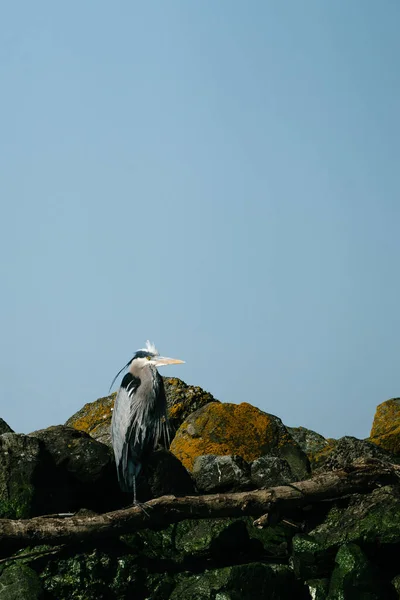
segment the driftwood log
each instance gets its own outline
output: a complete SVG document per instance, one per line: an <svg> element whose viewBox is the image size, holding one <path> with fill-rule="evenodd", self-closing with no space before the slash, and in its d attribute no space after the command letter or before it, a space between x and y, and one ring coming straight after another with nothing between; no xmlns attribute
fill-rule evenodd
<svg viewBox="0 0 400 600"><path fill-rule="evenodd" d="M77 514L69 517L51 516L41 516L23 520L0 519L0 544L3 551L8 545L14 549L43 544L55 545L75 543L100 538L115 537L142 529L158 527L188 519L252 516L258 518L254 522L255 527L264 527L284 516L287 512L323 501L338 499L351 494L360 493L367 493L378 487L399 482L400 467L375 460L356 461L349 468L319 474L310 479L289 485L262 490L234 493L182 497L164 496L147 502L144 506L145 511L139 507L132 507L103 514L83 516Z"/></svg>

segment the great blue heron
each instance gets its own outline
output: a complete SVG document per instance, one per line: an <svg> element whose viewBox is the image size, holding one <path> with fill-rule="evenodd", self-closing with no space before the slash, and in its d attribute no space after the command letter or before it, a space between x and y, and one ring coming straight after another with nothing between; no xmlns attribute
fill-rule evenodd
<svg viewBox="0 0 400 600"><path fill-rule="evenodd" d="M138 350L130 361L119 372L114 379L111 388L117 378L129 366L129 370L123 378L116 398L112 415L111 435L115 458L119 483L122 490L128 492L133 492L133 501L136 505L136 480L141 470L143 454L154 448L164 435L166 440L168 435L167 424L167 407L163 381L156 367L171 364L179 364L185 361L160 356L155 346L148 341L145 349Z"/></svg>

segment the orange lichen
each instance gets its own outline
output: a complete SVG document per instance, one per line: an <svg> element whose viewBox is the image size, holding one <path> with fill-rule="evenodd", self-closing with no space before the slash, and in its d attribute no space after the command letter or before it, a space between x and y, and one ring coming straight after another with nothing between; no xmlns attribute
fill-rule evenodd
<svg viewBox="0 0 400 600"><path fill-rule="evenodd" d="M400 453L400 399L396 398L393 398L378 405L375 415L371 432L370 441L383 448L391 452L396 454Z"/></svg>
<svg viewBox="0 0 400 600"><path fill-rule="evenodd" d="M266 452L272 447L281 447L293 442L283 426L278 420L264 413L248 403L243 403L239 405L229 404L211 403L202 408L191 418L184 422L178 431L171 445L171 451L182 461L186 468L191 470L196 457L204 454L229 455L234 454L239 455L248 461L252 461Z"/></svg>
<svg viewBox="0 0 400 600"><path fill-rule="evenodd" d="M104 424L111 421L112 409L116 394L115 393L108 397L101 398L94 402L85 404L76 416L71 418L67 423L68 425L73 427L78 430L84 431L93 435L99 427L104 427Z"/></svg>

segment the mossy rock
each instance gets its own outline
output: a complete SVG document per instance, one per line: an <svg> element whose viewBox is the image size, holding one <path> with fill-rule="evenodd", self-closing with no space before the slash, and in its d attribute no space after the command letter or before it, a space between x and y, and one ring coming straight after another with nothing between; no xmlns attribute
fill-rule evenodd
<svg viewBox="0 0 400 600"><path fill-rule="evenodd" d="M377 406L375 415L370 435L370 441L377 445L394 454L400 454L400 398L394 398L384 402Z"/></svg>
<svg viewBox="0 0 400 600"><path fill-rule="evenodd" d="M342 546L337 553L335 560L336 566L332 574L328 593L327 600L389 600L394 597L390 588L390 584L385 582L377 569L369 561L365 555L356 544L349 543Z"/></svg>
<svg viewBox="0 0 400 600"><path fill-rule="evenodd" d="M305 479L309 473L309 465L307 457L290 435L288 431L279 418L266 413L247 403L237 405L228 403L210 403L189 416L177 432L170 449L181 461L188 470L192 470L195 459L199 456L210 454L223 456L230 455L237 455L249 462L267 454L278 456L287 460L297 480Z"/></svg>
<svg viewBox="0 0 400 600"><path fill-rule="evenodd" d="M178 577L178 582L169 600L288 600L309 598L308 593L303 585L295 580L293 573L290 568L284 565L270 565L259 563L250 563L211 570L195 575L187 573Z"/></svg>
<svg viewBox="0 0 400 600"><path fill-rule="evenodd" d="M117 555L96 549L86 553L82 553L66 558L50 559L45 569L39 574L47 597L56 600L98 600L102 598L109 600L121 600L132 597L145 598L146 573L138 567L136 557L128 554Z"/></svg>
<svg viewBox="0 0 400 600"><path fill-rule="evenodd" d="M172 524L161 530L144 530L131 535L122 536L121 540L125 543L132 553L143 556L153 560L167 560L180 564L203 559L212 560L220 564L229 564L229 562L237 562L240 556L246 561L250 557L257 559L266 556L270 559L288 559L291 542L295 530L287 524L282 523L263 529L256 528L253 524L254 519L250 517L240 518L222 518L191 520L186 520L176 524Z"/></svg>
<svg viewBox="0 0 400 600"><path fill-rule="evenodd" d="M293 565L296 575L305 579L327 577L330 573L334 566L334 558L339 548L346 543L355 543L373 554L382 551L386 548L386 555L392 547L394 552L400 542L400 490L391 486L376 489L367 495L354 495L351 499L349 505L343 507L335 505L330 509L323 521L307 534L296 534L293 539Z"/></svg>
<svg viewBox="0 0 400 600"><path fill-rule="evenodd" d="M49 499L51 488L56 472L56 468L49 455L39 441L23 434L5 433L0 436L0 518L26 518L47 512L50 507L47 503Z"/></svg>
<svg viewBox="0 0 400 600"><path fill-rule="evenodd" d="M39 578L35 571L23 564L15 564L5 568L0 577L0 600L40 600L42 593L42 586Z"/></svg>

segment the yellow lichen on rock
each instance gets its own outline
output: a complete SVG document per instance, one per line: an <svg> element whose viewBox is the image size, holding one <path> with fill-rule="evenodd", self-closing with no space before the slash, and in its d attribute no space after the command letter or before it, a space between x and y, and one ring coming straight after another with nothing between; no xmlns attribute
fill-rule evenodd
<svg viewBox="0 0 400 600"><path fill-rule="evenodd" d="M171 445L171 450L188 470L192 469L194 461L198 456L210 454L219 455L238 455L248 461L252 461L274 449L278 454L285 454L285 450L303 454L282 423L277 417L265 413L250 404L210 403L189 416L179 429Z"/></svg>
<svg viewBox="0 0 400 600"><path fill-rule="evenodd" d="M370 441L395 454L400 454L400 398L394 398L384 402L377 406L377 407L370 436Z"/></svg>
<svg viewBox="0 0 400 600"><path fill-rule="evenodd" d="M113 394L84 405L82 409L73 415L66 423L66 425L90 434L94 438L104 443L110 444L110 427L112 411L116 395L114 392Z"/></svg>

